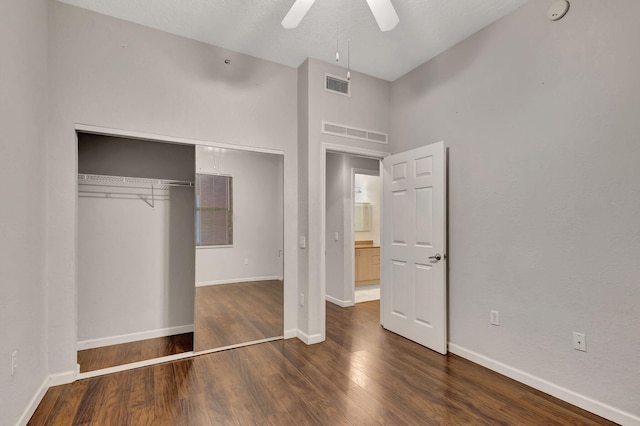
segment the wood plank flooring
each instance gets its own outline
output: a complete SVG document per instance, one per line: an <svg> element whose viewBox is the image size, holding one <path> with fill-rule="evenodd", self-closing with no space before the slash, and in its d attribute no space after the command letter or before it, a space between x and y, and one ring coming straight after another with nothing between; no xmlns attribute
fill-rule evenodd
<svg viewBox="0 0 640 426"><path fill-rule="evenodd" d="M199 351L254 341L283 335L283 281L277 280L259 281L196 287L195 306L195 351Z"/></svg>
<svg viewBox="0 0 640 426"><path fill-rule="evenodd" d="M80 372L86 372L156 358L187 352L193 350L193 333L186 333L177 335L144 340L78 351L77 356L77 361L80 366Z"/></svg>
<svg viewBox="0 0 640 426"><path fill-rule="evenodd" d="M379 302L367 302L347 309L327 303L327 339L324 343L308 346L295 339L260 344L85 380L49 389L29 424L36 425L342 425L402 424L417 425L607 425L612 423L456 356L442 356L383 329L378 324Z"/></svg>

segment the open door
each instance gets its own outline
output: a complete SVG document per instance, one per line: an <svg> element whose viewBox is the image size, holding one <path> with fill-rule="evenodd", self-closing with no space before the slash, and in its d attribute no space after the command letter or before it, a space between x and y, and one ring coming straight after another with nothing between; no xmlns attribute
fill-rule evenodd
<svg viewBox="0 0 640 426"><path fill-rule="evenodd" d="M440 142L387 157L383 161L383 201L382 274L382 323L385 328L442 354L447 354L447 334L446 330L447 304L446 279L446 171L444 143Z"/></svg>

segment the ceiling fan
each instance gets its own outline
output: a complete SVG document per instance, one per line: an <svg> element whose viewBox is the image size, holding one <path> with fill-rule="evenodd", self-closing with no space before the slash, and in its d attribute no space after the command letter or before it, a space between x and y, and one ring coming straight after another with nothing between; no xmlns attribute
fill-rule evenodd
<svg viewBox="0 0 640 426"><path fill-rule="evenodd" d="M381 31L385 32L393 29L399 23L399 18L390 0L366 0L373 15ZM315 1L316 0L296 0L280 24L286 29L292 29L297 27Z"/></svg>

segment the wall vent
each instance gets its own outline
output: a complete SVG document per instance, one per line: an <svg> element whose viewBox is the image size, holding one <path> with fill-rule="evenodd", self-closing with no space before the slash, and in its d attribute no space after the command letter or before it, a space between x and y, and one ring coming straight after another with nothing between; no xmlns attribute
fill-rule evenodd
<svg viewBox="0 0 640 426"><path fill-rule="evenodd" d="M366 130L352 127L340 124L333 123L322 121L322 133L349 138L363 140L376 143L387 144L388 142L388 135L383 133Z"/></svg>
<svg viewBox="0 0 640 426"><path fill-rule="evenodd" d="M330 74L325 74L325 90L346 96L350 96L350 81Z"/></svg>

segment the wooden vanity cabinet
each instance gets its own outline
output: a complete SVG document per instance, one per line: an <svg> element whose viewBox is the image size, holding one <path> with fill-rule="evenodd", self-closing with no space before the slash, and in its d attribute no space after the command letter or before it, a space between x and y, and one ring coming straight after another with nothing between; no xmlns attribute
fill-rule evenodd
<svg viewBox="0 0 640 426"><path fill-rule="evenodd" d="M380 283L380 248L377 246L373 246L373 241L369 241L365 242L357 241L355 247L355 286L361 285L376 284Z"/></svg>

